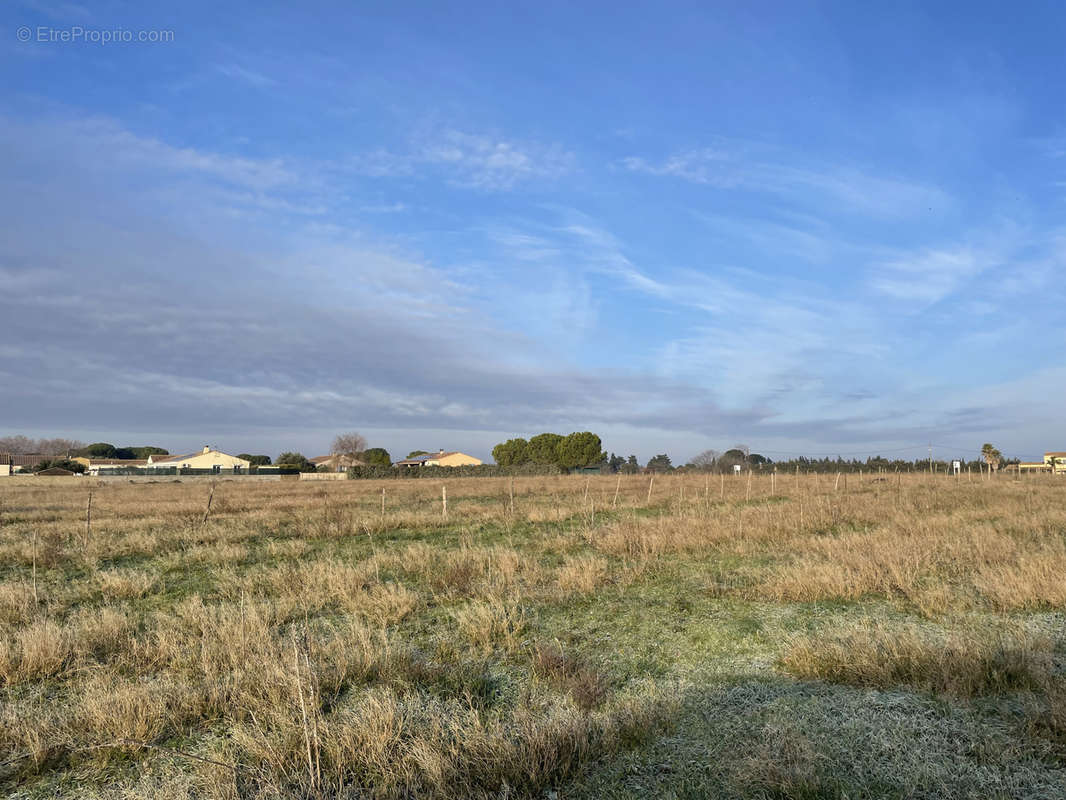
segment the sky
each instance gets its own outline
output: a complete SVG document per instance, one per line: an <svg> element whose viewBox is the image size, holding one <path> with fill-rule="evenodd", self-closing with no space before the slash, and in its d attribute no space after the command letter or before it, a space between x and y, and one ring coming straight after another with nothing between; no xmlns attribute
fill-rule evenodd
<svg viewBox="0 0 1066 800"><path fill-rule="evenodd" d="M975 457L984 441L1023 459L1066 448L1066 89L1066 8L1059 3L785 3L272 3L55 3L5 2L0 13L0 433L159 445L180 453L208 444L233 452L327 452L334 434L354 430L398 457L413 449L456 449L487 458L495 442L545 431L595 430L610 452L685 461L702 450L744 444L777 460L797 455L924 457Z"/></svg>

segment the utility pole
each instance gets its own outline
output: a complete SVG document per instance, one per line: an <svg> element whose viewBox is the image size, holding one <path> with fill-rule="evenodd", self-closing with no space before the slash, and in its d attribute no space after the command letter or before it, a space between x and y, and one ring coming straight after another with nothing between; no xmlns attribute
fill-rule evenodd
<svg viewBox="0 0 1066 800"><path fill-rule="evenodd" d="M932 446L930 442L929 447L929 470L932 475L933 469Z"/></svg>

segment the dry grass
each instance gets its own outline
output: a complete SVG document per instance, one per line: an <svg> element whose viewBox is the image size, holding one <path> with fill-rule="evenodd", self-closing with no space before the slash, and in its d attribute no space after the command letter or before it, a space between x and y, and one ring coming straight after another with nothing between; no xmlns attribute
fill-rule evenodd
<svg viewBox="0 0 1066 800"><path fill-rule="evenodd" d="M834 630L811 636L797 637L780 660L783 668L797 677L874 688L910 687L919 691L946 694L962 697L1020 691L1045 692L1053 690L1062 679L1056 675L1054 664L1055 641L1046 635L1035 635L1018 628L958 628L938 630L911 624L885 624L863 621L846 630Z"/></svg>
<svg viewBox="0 0 1066 800"><path fill-rule="evenodd" d="M774 651L764 662L805 680L970 697L1021 692L1033 697L1025 734L1060 748L1065 741L1061 643L1027 631L1023 616L1066 610L1066 483L1034 480L969 483L915 476L898 483L852 480L847 493L811 476L779 476L773 497L766 478L746 481L658 477L649 501L646 477L624 477L615 502L615 478L585 479L519 479L512 515L506 479L449 480L449 518L442 519L439 482L218 483L209 522L200 525L208 487L203 483L96 484L93 535L85 541L82 518L88 481L0 480L5 513L0 538L0 780L5 789L91 795L119 782L129 796L326 797L534 796L665 730L682 702L673 687L686 674L661 663L686 658L684 646L652 652L643 639L701 624L692 603L762 603L800 615L821 603L842 604L852 622L761 646ZM749 786L800 795L816 778L786 766L777 775L751 767ZM782 756L810 765L820 757L800 734L774 738ZM856 622L848 604L881 604L899 623ZM697 641L726 639L720 618ZM129 778L122 770L150 767L155 778ZM629 624L644 614L661 614L648 629ZM596 631L586 642L568 629Z"/></svg>
<svg viewBox="0 0 1066 800"><path fill-rule="evenodd" d="M534 648L533 666L536 673L555 685L570 693L578 707L586 711L601 706L610 691L605 676L582 659L564 652L558 643L541 643Z"/></svg>
<svg viewBox="0 0 1066 800"><path fill-rule="evenodd" d="M461 636L477 650L483 653L489 653L497 647L508 653L515 653L522 645L522 636L526 629L527 622L525 613L515 601L503 601L493 598L487 600L472 600L453 609L451 613Z"/></svg>
<svg viewBox="0 0 1066 800"><path fill-rule="evenodd" d="M588 595L608 581L608 562L604 558L583 554L574 556L568 556L556 571L555 576L556 584L563 597Z"/></svg>

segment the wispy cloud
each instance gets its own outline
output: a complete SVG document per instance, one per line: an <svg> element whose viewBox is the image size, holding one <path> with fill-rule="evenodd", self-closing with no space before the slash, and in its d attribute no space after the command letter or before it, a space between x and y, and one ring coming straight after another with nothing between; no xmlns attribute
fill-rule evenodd
<svg viewBox="0 0 1066 800"><path fill-rule="evenodd" d="M502 138L468 133L456 130L447 130L440 135L422 142L418 157L428 163L441 165L454 173L454 180L462 184L484 189L507 189L522 181L540 178L552 179L564 175L573 169L575 160L572 154L557 145L548 145L510 141Z"/></svg>
<svg viewBox="0 0 1066 800"><path fill-rule="evenodd" d="M225 76L251 85L257 88L265 88L278 85L278 81L266 75L234 63L217 64L215 70Z"/></svg>
<svg viewBox="0 0 1066 800"><path fill-rule="evenodd" d="M984 270L996 265L999 261L995 254L979 252L969 246L946 250L924 250L905 257L882 263L876 267L871 283L874 290L897 300L913 302L924 307L941 301Z"/></svg>
<svg viewBox="0 0 1066 800"><path fill-rule="evenodd" d="M616 221L562 204L519 205L448 188L448 184L494 191L565 173L573 164L544 156L555 149L469 134L414 138L401 155L376 151L381 174L427 177L433 190L476 201L476 211L441 234L425 200L414 201L328 162L249 157L183 146L98 118L0 125L0 147L13 156L0 164L0 312L21 338L4 346L2 372L13 425L43 427L59 413L74 424L151 426L163 417L174 429L328 427L348 418L368 427L516 432L555 427L648 428L686 444L693 436L803 438L853 442L913 434L942 419L962 430L979 412L952 418L948 399L932 408L924 397L942 397L957 375L926 375L922 386L909 372L917 349L977 309L988 318L998 313L997 285L1052 315L1064 248L1052 238L1026 250L1026 237L1004 224L988 235L911 248L873 243L854 248L824 217L788 207L762 219L723 211L703 214L704 223L778 259L791 251L845 265L851 282L674 251L668 255ZM929 305L956 294L964 301L908 323L909 337L891 325L912 305ZM942 359L958 365L984 348L1004 346L1003 336L955 343ZM376 220L380 230L396 225L395 239L360 226L368 214L410 213ZM61 409L56 400L77 391L90 398L76 409ZM979 408L1015 426L1008 403ZM58 340L51 334L59 315L79 335ZM103 386L117 381L130 388L121 403ZM819 189L820 196L845 197L836 187ZM977 380L966 396L983 397ZM1034 328L1010 329L1019 338Z"/></svg>
<svg viewBox="0 0 1066 800"><path fill-rule="evenodd" d="M831 201L836 210L888 218L911 217L932 209L943 210L953 205L951 198L939 188L899 177L881 175L854 165L827 163L819 164L763 148L725 144L719 146L682 151L659 161L638 156L624 157L619 164L631 172L671 177L720 189L777 195L802 205L817 199L823 202Z"/></svg>
<svg viewBox="0 0 1066 800"><path fill-rule="evenodd" d="M105 164L127 168L146 167L186 174L197 173L224 181L233 185L259 190L298 185L305 178L280 158L258 159L187 147L174 146L157 138L137 134L107 118L95 117L81 120L52 120L46 125L32 126L37 132L51 138L75 141L78 150L95 155Z"/></svg>
<svg viewBox="0 0 1066 800"><path fill-rule="evenodd" d="M577 162L573 154L558 145L511 140L503 137L471 133L454 129L445 129L415 136L407 150L396 152L380 148L353 156L347 162L349 167L359 173L375 177L440 175L454 185L489 191L502 191L530 181L557 179L573 171Z"/></svg>

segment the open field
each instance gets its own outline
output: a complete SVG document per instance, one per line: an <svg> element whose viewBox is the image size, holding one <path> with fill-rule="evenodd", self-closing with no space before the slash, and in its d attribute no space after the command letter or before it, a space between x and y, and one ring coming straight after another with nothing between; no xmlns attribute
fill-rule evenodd
<svg viewBox="0 0 1066 800"><path fill-rule="evenodd" d="M504 479L449 480L444 515L441 483L428 481L221 482L208 483L94 484L92 480L0 479L0 790L25 797L707 797L1066 797L1066 479L921 476L779 476L754 479L691 475L648 476L524 478Z"/></svg>

